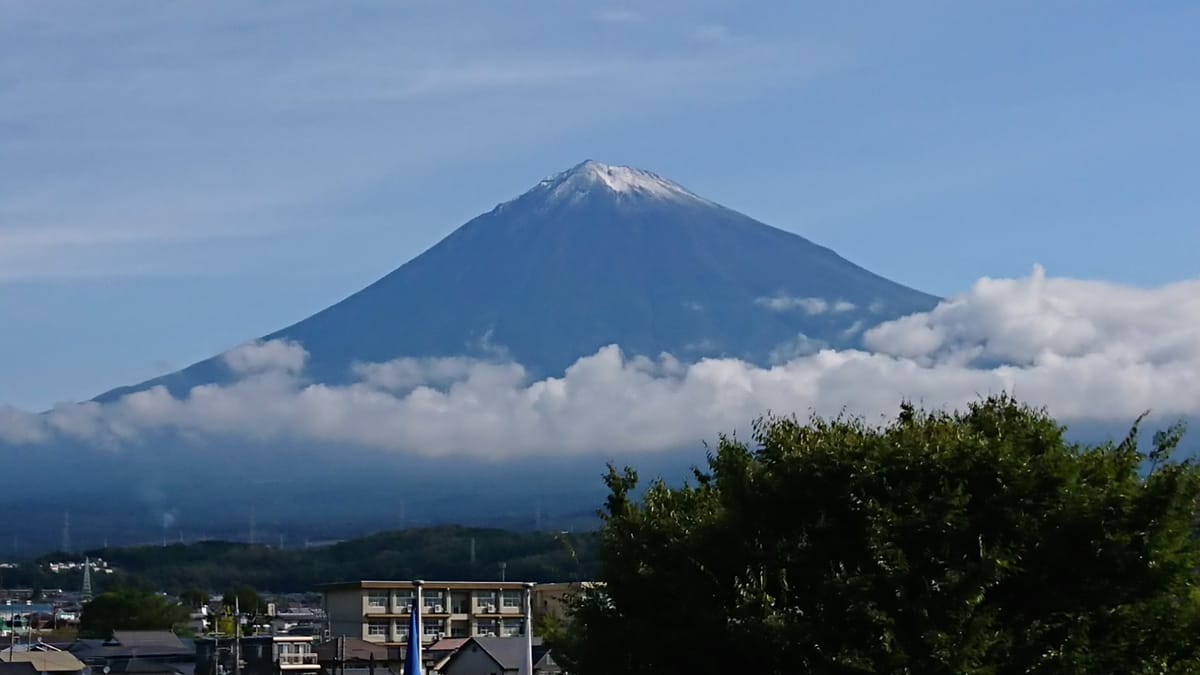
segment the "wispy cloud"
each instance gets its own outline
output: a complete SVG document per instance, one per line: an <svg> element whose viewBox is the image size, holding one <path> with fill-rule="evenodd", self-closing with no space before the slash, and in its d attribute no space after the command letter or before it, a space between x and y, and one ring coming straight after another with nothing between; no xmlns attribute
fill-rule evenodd
<svg viewBox="0 0 1200 675"><path fill-rule="evenodd" d="M370 20L327 12L318 4L296 3L284 8L255 8L232 13L208 5L137 7L65 14L28 6L0 26L0 124L17 131L0 138L0 281L89 270L88 275L127 274L156 251L165 261L151 268L169 270L179 242L272 236L326 224L312 213L379 183L428 175L433 168L467 158L502 137L517 145L591 125L655 114L659 105L682 105L717 88L730 94L774 85L780 66L800 78L834 69L843 55L829 56L826 47L775 39L697 52L659 26L652 46L641 37L616 35L613 50L580 50L559 38L578 23L578 10L513 8L481 3L458 9L377 10ZM636 8L615 7L595 13L597 20L631 23L642 17Z"/></svg>
<svg viewBox="0 0 1200 675"><path fill-rule="evenodd" d="M606 23L625 24L639 23L645 20L644 15L639 12L626 8L618 8L614 7L595 11L592 15L596 20Z"/></svg>
<svg viewBox="0 0 1200 675"><path fill-rule="evenodd" d="M871 418L892 413L904 397L933 406L960 406L988 392L1010 391L1066 420L1131 420L1147 408L1166 418L1200 413L1200 280L1147 290L1095 282L1048 278L1039 270L1026 279L980 280L969 292L947 300L933 310L887 323L866 332L868 351L830 351L801 337L780 347L778 364L764 368L735 359L706 359L689 364L667 355L658 359L628 358L614 345L580 359L560 377L533 380L519 364L459 358L411 359L356 366L352 383L339 385L307 382L303 376L304 350L284 342L255 343L235 350L225 359L244 375L233 384L196 387L186 398L174 398L163 387L137 393L110 404L62 405L42 417L0 408L0 438L12 443L43 443L65 437L108 446L134 443L162 431L175 431L199 444L230 439L268 443L298 441L353 445L393 452L497 458L531 454L663 450L691 444L743 425L765 411L835 414L843 409Z"/></svg>
<svg viewBox="0 0 1200 675"><path fill-rule="evenodd" d="M853 303L843 300L830 300L814 297L802 297L792 296L785 293L779 293L773 296L763 296L755 299L755 304L766 309L776 312L785 312L800 311L809 315L817 315L829 312L838 313L853 311L856 307Z"/></svg>

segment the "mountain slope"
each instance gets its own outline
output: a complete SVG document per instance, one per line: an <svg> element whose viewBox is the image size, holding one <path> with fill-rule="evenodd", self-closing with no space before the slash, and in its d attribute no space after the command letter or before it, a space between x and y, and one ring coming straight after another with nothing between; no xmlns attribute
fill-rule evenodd
<svg viewBox="0 0 1200 675"><path fill-rule="evenodd" d="M301 343L312 355L306 373L327 383L347 380L354 362L385 361L402 356L506 355L538 375L559 374L579 357L616 342L628 353L654 356L667 351L686 361L708 356L730 356L766 364L818 346L855 346L862 329L885 320L933 307L937 299L870 273L823 247L706 200L653 173L589 161L543 181L523 195L473 219L421 255L349 298L266 338L287 338ZM104 400L163 382L178 395L199 384L226 380L230 373L216 357L174 374L101 396Z"/></svg>

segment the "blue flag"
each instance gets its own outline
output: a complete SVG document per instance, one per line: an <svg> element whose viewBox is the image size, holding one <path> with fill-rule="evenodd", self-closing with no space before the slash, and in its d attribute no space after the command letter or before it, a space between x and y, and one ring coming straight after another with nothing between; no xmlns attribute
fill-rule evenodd
<svg viewBox="0 0 1200 675"><path fill-rule="evenodd" d="M414 596L409 625L408 641L404 666L404 675L422 675L422 662L420 608L418 600Z"/></svg>

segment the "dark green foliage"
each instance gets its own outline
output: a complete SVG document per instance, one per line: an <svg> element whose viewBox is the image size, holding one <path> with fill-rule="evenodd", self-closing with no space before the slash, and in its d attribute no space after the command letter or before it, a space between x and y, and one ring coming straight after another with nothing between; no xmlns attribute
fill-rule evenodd
<svg viewBox="0 0 1200 675"><path fill-rule="evenodd" d="M266 592L309 592L320 583L366 579L408 579L415 578L476 580L499 579L499 562L506 562L508 580L554 581L575 580L590 576L594 537L591 533L571 536L461 527L437 527L380 534L314 549L280 549L263 546L218 542L108 550L97 553L125 574L134 576L144 585L176 593L189 589L212 589L222 593L240 585ZM476 541L476 563L470 563L470 540ZM563 546L568 538L575 548ZM243 611L253 611L243 601Z"/></svg>
<svg viewBox="0 0 1200 675"><path fill-rule="evenodd" d="M179 595L180 603L192 609L198 609L208 603L209 599L209 594L201 589L192 588L184 591Z"/></svg>
<svg viewBox="0 0 1200 675"><path fill-rule="evenodd" d="M224 592L222 599L222 605L231 609L235 608L245 614L257 614L261 609L265 609L265 605L253 587L243 584Z"/></svg>
<svg viewBox="0 0 1200 675"><path fill-rule="evenodd" d="M1154 450L1139 453L1135 430L1122 444L1082 448L1064 442L1062 429L1043 412L997 396L954 414L921 411L907 404L893 423L878 429L853 419L763 419L754 427L753 446L725 437L693 485L674 489L655 481L639 503L632 500L637 474L612 470L597 559L604 588L576 599L574 631L558 641L559 653L573 673L757 673L970 675L1198 672L1200 635L1196 571L1200 559L1195 532L1200 473L1194 464L1170 459L1182 429L1156 434Z"/></svg>
<svg viewBox="0 0 1200 675"><path fill-rule="evenodd" d="M172 602L160 595L134 590L120 590L103 593L84 605L80 623L80 636L106 639L112 636L112 630L168 630L187 622L189 614L186 608Z"/></svg>

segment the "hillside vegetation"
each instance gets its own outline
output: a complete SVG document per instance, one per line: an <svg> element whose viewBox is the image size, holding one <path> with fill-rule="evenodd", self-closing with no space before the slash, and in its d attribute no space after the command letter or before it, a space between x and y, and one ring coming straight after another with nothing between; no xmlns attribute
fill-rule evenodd
<svg viewBox="0 0 1200 675"><path fill-rule="evenodd" d="M142 588L176 593L195 588L217 591L246 584L263 592L308 592L320 583L367 579L412 579L499 580L501 563L506 563L506 579L539 582L589 578L594 560L594 535L516 532L494 529L447 526L383 533L319 548L291 549L217 541L156 547L119 548L90 551L87 555L105 558L119 573L94 578L97 586ZM31 565L5 571L4 584L10 586L78 588L80 575L52 574ZM83 558L58 554L41 559ZM471 560L472 539L475 547L475 561Z"/></svg>

